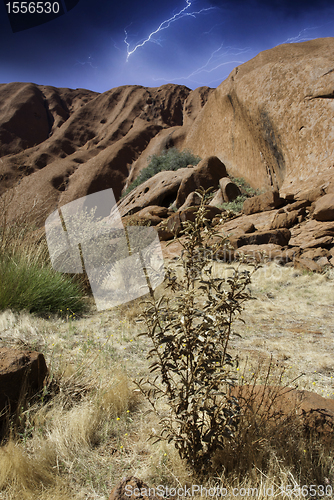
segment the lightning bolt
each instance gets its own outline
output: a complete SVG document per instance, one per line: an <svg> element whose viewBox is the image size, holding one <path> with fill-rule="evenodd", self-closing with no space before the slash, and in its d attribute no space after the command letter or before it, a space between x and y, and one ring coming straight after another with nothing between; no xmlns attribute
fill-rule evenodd
<svg viewBox="0 0 334 500"><path fill-rule="evenodd" d="M152 42L160 44L161 42L153 39L154 35L168 28L173 23L187 16L195 17L197 15L217 8L215 7L210 7L201 9L198 11L186 12L192 6L192 0L186 0L186 6L178 12L168 19L163 21L158 27L158 28L151 32L148 37L141 42L136 45L131 51L130 48L130 44L128 41L128 35L127 28L124 29L125 36L124 41L127 47L127 56L126 61L128 61L130 56L139 48L144 46L147 42Z"/></svg>
<svg viewBox="0 0 334 500"><path fill-rule="evenodd" d="M188 75L176 78L176 80L189 80L193 77L203 72L207 73L211 73L221 67L230 64L242 64L246 61L238 60L230 60L217 63L217 59L220 59L227 56L227 55L232 56L230 55L238 56L247 52L251 49L248 47L242 49L230 47L226 47L224 52L220 54L220 52L224 45L224 43L222 43L219 48L213 51L208 59L205 64L196 69ZM161 78L156 78L155 81L161 80L168 81L167 79ZM196 83L202 83L195 80L192 80ZM216 64L213 67L212 64Z"/></svg>
<svg viewBox="0 0 334 500"><path fill-rule="evenodd" d="M88 65L92 67L93 69L97 69L97 66L95 66L92 64L92 60L93 60L92 56L89 55L88 57L88 61L80 62L82 61L77 60L77 63L76 61L75 65L79 64L83 66L86 65Z"/></svg>
<svg viewBox="0 0 334 500"><path fill-rule="evenodd" d="M280 43L282 44L291 43L295 43L299 42L312 40L315 37L306 37L307 32L323 27L323 26L317 26L313 27L309 27L304 29L299 32L297 36L289 38L283 42Z"/></svg>

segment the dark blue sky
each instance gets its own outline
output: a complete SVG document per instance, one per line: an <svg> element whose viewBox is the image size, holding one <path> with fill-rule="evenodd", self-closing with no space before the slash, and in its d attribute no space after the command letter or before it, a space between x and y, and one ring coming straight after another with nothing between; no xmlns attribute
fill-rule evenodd
<svg viewBox="0 0 334 500"><path fill-rule="evenodd" d="M101 92L120 85L135 84L152 87L168 83L178 83L193 88L204 85L216 87L227 77L234 67L254 57L257 53L282 43L302 41L320 37L334 36L334 7L331 1L306 1L220 0L116 0L80 0L74 8L61 16L45 24L13 33L6 11L6 0L0 6L0 83L22 81L59 87L85 88ZM145 42L160 25L163 29L152 35L149 41ZM66 9L66 0L59 0L60 5ZM163 22L175 18L170 24Z"/></svg>

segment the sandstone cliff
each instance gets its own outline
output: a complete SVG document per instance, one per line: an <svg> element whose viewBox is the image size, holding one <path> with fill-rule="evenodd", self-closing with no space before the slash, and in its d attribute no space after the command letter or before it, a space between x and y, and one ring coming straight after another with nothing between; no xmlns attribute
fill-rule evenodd
<svg viewBox="0 0 334 500"><path fill-rule="evenodd" d="M325 38L302 43L281 45L261 53L251 60L233 70L229 77L211 94L207 103L195 121L183 145L201 156L216 155L226 166L229 174L243 177L254 187L268 187L280 188L281 194L304 198L306 191L318 187L319 192L312 196L319 196L322 184L326 190L332 182L334 161L333 139L334 73L334 38Z"/></svg>

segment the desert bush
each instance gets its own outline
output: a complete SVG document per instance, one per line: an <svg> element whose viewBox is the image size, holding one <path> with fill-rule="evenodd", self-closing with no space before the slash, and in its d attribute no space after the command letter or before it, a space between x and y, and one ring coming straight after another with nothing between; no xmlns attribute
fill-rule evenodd
<svg viewBox="0 0 334 500"><path fill-rule="evenodd" d="M185 239L179 240L183 248L179 265L181 274L169 267L166 274L166 285L172 293L171 298L161 297L158 301L151 288L150 300L146 301L143 316L146 331L141 334L149 337L153 345L147 356L151 361L150 372L156 374L155 378L141 379L135 383L151 404L153 410L160 416L161 433L156 435L156 439L173 442L179 454L197 474L207 473L212 467L211 457L218 449L223 450L227 441L232 440L240 418L240 410L237 400L229 395L229 388L234 385L237 363L228 352L228 343L233 333L232 326L244 303L251 296L247 288L250 282L250 272L236 267L226 280L213 275L210 254L226 243L224 238L218 238L213 228L208 227L205 216L207 192L199 191L201 201L194 222L186 221L181 232ZM159 406L160 400L168 404L169 411L164 413Z"/></svg>
<svg viewBox="0 0 334 500"><path fill-rule="evenodd" d="M247 183L244 178L239 178L231 177L232 182L233 182L238 186L240 190L242 195L246 197L250 197L255 196L261 194L261 190L257 189L254 188Z"/></svg>
<svg viewBox="0 0 334 500"><path fill-rule="evenodd" d="M220 208L236 213L240 212L242 209L244 201L248 198L261 194L261 190L252 188L243 178L238 178L230 177L232 182L233 182L239 187L241 194L236 199L231 202L223 203Z"/></svg>
<svg viewBox="0 0 334 500"><path fill-rule="evenodd" d="M161 171L174 171L188 166L189 165L197 165L201 159L201 158L192 154L189 150L179 151L175 148L171 148L163 151L160 155L152 155L149 159L149 163L147 167L142 170L138 176L127 188L122 195L123 197L135 188Z"/></svg>

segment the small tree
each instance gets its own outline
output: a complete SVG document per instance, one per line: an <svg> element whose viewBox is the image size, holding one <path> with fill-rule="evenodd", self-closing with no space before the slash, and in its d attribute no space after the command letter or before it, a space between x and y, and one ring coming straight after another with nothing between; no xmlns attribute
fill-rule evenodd
<svg viewBox="0 0 334 500"><path fill-rule="evenodd" d="M156 436L157 440L173 442L180 455L198 475L210 471L213 452L224 448L225 441L232 438L237 428L240 412L237 400L229 395L229 387L234 385L237 363L227 351L234 319L241 312L243 302L251 297L246 287L250 282L250 273L236 268L227 280L214 276L212 272L212 254L227 243L224 238L219 238L206 217L207 192L199 191L201 201L194 222L185 222L181 233L185 236L184 241L179 240L183 248L180 259L181 277L171 268L167 268L166 279L167 286L171 291L171 299L164 296L158 300L150 288L150 300L146 300L142 318L145 323L145 335L151 339L153 346L148 353L148 359L152 360L149 371L157 376L143 380L135 382L160 418L161 434ZM158 402L161 398L170 408L165 413L160 410Z"/></svg>

